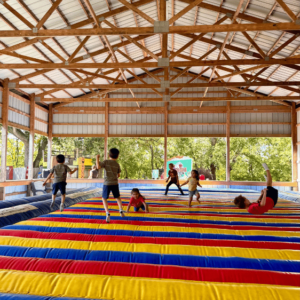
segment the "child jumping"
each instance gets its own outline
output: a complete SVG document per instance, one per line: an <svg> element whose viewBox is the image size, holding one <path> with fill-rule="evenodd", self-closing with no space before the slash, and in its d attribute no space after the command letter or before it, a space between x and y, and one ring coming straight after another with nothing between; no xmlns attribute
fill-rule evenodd
<svg viewBox="0 0 300 300"><path fill-rule="evenodd" d="M120 196L118 181L121 171L120 165L116 161L119 156L119 150L115 148L109 149L109 160L105 160L102 162L99 161L100 155L96 155L96 163L97 169L104 168L105 170L104 178L104 182L102 196L103 205L106 212L106 222L109 223L110 221L110 213L109 213L107 200L109 197L111 191L118 204L121 217L125 217L122 206L122 202Z"/></svg>
<svg viewBox="0 0 300 300"><path fill-rule="evenodd" d="M188 178L186 182L184 182L181 186L188 184L189 196L189 202L188 206L191 207L192 199L193 201L193 196L196 195L196 199L199 203L200 205L200 195L197 189L197 186L202 187L200 184L199 179L199 174L197 170L192 170L191 175L192 176Z"/></svg>
<svg viewBox="0 0 300 300"><path fill-rule="evenodd" d="M277 203L278 197L278 190L272 187L272 179L268 166L264 163L262 164L267 174L267 188L266 188L261 191L261 195L256 202L252 203L245 197L241 195L235 198L233 203L241 209L247 209L248 212L252 214L259 214L257 215L263 214L274 207Z"/></svg>
<svg viewBox="0 0 300 300"><path fill-rule="evenodd" d="M61 198L60 211L63 212L66 193L66 189L67 181L66 183L67 174L68 172L71 176L74 172L76 172L77 168L76 168L72 171L68 166L64 164L65 160L65 156L61 154L56 156L56 160L58 164L53 167L50 171L50 173L46 179L43 184L44 187L48 181L51 177L53 174L54 176L52 195L52 201L50 205L51 208L53 208L55 201L56 195L59 189L61 192Z"/></svg>
<svg viewBox="0 0 300 300"><path fill-rule="evenodd" d="M131 198L127 207L127 212L129 212L131 206L135 207L134 208L134 211L137 212L141 209L146 212L149 213L149 208L146 202L145 203L145 198L140 194L139 189L135 188L133 188L131 192L132 197Z"/></svg>
<svg viewBox="0 0 300 300"><path fill-rule="evenodd" d="M180 189L178 174L177 170L174 168L174 164L170 163L169 166L170 169L168 173L169 176L166 181L167 183L170 179L170 182L167 184L165 194L163 195L167 195L169 188L172 184L175 184L178 188L182 195L184 195L184 194L181 188Z"/></svg>

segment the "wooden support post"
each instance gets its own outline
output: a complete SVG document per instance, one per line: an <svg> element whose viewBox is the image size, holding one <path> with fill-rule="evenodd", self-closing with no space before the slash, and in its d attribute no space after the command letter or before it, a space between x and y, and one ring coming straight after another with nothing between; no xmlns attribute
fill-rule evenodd
<svg viewBox="0 0 300 300"><path fill-rule="evenodd" d="M166 102L164 108L164 174L165 180L168 176L167 175L167 162L168 158L167 151L167 145L168 127L168 102Z"/></svg>
<svg viewBox="0 0 300 300"><path fill-rule="evenodd" d="M8 124L8 118L9 96L9 79L4 79L3 83L2 104L2 136L1 157L1 166L0 181L5 183L6 179L7 156L7 146ZM5 187L4 187L0 189L0 200L5 200Z"/></svg>
<svg viewBox="0 0 300 300"><path fill-rule="evenodd" d="M30 111L29 130L29 150L28 169L28 179L31 180L33 179L33 166L34 146L34 142L35 122L35 94L31 94L30 97Z"/></svg>
<svg viewBox="0 0 300 300"><path fill-rule="evenodd" d="M230 101L227 101L226 120L226 181L229 182L230 180L230 119L231 109L231 105ZM228 188L231 186L227 185L227 189Z"/></svg>
<svg viewBox="0 0 300 300"><path fill-rule="evenodd" d="M106 102L105 105L105 128L104 145L104 159L107 159L108 147L108 142L109 126L109 102Z"/></svg>
<svg viewBox="0 0 300 300"><path fill-rule="evenodd" d="M292 181L295 182L296 182L298 177L297 170L297 120L296 103L294 102L292 102L291 113L291 128L292 148ZM293 189L297 191L297 187Z"/></svg>
<svg viewBox="0 0 300 300"><path fill-rule="evenodd" d="M53 127L53 104L51 104L49 105L48 122L48 145L47 162L47 169L51 169L52 145Z"/></svg>

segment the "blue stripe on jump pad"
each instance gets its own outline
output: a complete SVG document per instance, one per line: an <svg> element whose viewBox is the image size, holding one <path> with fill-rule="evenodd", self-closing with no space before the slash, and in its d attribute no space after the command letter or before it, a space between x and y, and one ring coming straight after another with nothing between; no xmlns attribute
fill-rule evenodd
<svg viewBox="0 0 300 300"><path fill-rule="evenodd" d="M120 236L151 237L160 237L183 238L206 239L238 240L249 241L258 241L281 242L300 243L300 237L294 237L264 236L241 236L237 235L215 234L190 233L186 232L161 232L121 230L94 229L88 228L79 228L57 227L38 226L28 225L14 225L12 226L8 226L2 229L19 230L29 230L43 232L71 233L85 234L100 235L116 235Z"/></svg>
<svg viewBox="0 0 300 300"><path fill-rule="evenodd" d="M138 217L123 217L125 218L114 216L113 219L114 220L131 221L162 222L187 223L200 224L205 224L228 225L247 225L254 226L277 227L300 227L300 223L268 223L248 222L226 221L202 220L188 219L166 218L160 218ZM83 215L71 215L62 213L58 215L49 214L40 216L40 217L47 218L59 217L64 218L92 219L105 220L106 218L105 216Z"/></svg>
<svg viewBox="0 0 300 300"><path fill-rule="evenodd" d="M123 262L128 263L137 263L161 265L172 265L188 267L226 268L245 269L266 270L284 272L299 272L300 266L300 261L278 260L256 259L249 258L227 257L194 256L186 255L176 255L147 253L138 253L115 251L94 251L86 250L66 249L44 248L15 247L13 246L0 246L0 255L14 257L27 257L38 258L59 259L91 261Z"/></svg>

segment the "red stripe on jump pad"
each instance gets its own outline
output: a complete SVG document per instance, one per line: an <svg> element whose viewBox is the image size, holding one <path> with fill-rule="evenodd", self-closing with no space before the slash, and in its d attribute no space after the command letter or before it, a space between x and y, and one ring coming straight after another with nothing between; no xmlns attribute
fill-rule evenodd
<svg viewBox="0 0 300 300"><path fill-rule="evenodd" d="M255 215L248 213L238 215L230 214L215 214L211 213L207 214L200 214L192 211L188 213L180 213L180 211L177 212L167 211L168 214L171 215L186 215L190 216L194 215L203 216L225 217L238 218L261 218L280 219L299 219L300 217L300 216L282 216L279 214L275 216L267 215L266 214L260 215ZM166 214L166 212L155 212L156 213L151 212L151 214L158 214L156 215L162 214ZM92 210L87 210L90 211Z"/></svg>
<svg viewBox="0 0 300 300"><path fill-rule="evenodd" d="M201 214L193 213L192 211L188 213L174 212L169 211L165 212L161 211L163 212L150 212L151 214L160 215L164 214L175 215L184 215L189 216L193 215L204 216L225 217L238 218L265 218L286 219L299 219L299 216L291 217L287 216L283 216L277 215L278 216L262 215L253 215L249 213L238 215L222 214L222 215L217 213L215 214ZM67 208L63 210L65 211L72 212L90 212L101 213L101 211L93 209L82 209L78 208L74 209ZM135 212L135 214L144 214L144 212ZM59 212L59 210L56 211ZM104 213L104 208L103 211Z"/></svg>
<svg viewBox="0 0 300 300"><path fill-rule="evenodd" d="M192 267L166 266L144 264L88 261L76 261L56 259L19 258L11 257L2 257L0 261L0 269L40 272L78 274L89 274L115 276L173 279L197 281L219 282L240 283L249 283L292 286L300 286L300 274L260 270L238 269L193 268Z"/></svg>
<svg viewBox="0 0 300 300"><path fill-rule="evenodd" d="M171 222L147 221L111 220L110 224L118 224L135 225L140 226L138 225L151 226L163 226L197 228L214 228L221 229L244 230L254 230L275 231L300 231L300 227L276 227L254 226L240 226L228 225L206 224L185 223ZM48 217L44 218L42 217L38 217L30 220L35 221L43 221L64 222L79 223L102 224L106 224L106 220L93 219L75 218L53 217Z"/></svg>
<svg viewBox="0 0 300 300"><path fill-rule="evenodd" d="M223 247L246 248L271 249L300 250L300 244L284 242L247 241L233 240L220 240L200 239L178 238L150 237L139 236L139 237L112 235L100 235L84 234L70 233L48 232L42 232L27 230L10 230L0 229L0 236L13 236L27 238L43 239L62 240L101 242L110 242L133 243L142 244L140 243L151 244L180 245L206 246Z"/></svg>
<svg viewBox="0 0 300 300"><path fill-rule="evenodd" d="M197 208L206 209L219 209L220 211L228 209L237 210L241 210L237 207L231 207L221 206L223 207L217 206L201 206L201 203L199 207L199 205L197 205ZM172 205L165 203L165 205L161 204L149 204L150 207L161 207L176 208L180 208L189 207L187 206L180 205L170 204ZM97 202L93 201L84 201L86 202L81 202L77 204L84 205L92 205L101 206L103 205L102 201ZM275 208L270 210L270 211L275 210L285 210L300 211L300 209L290 208L279 208L275 207ZM111 203L109 203L109 206L117 206L119 205L115 202ZM123 202L124 206L128 204ZM147 199L148 201L146 202L151 202L151 201ZM188 201L187 199L186 202Z"/></svg>

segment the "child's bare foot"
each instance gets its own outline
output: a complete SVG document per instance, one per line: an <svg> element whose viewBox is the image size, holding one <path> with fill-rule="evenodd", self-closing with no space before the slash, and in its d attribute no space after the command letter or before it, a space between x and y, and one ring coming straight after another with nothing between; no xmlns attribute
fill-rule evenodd
<svg viewBox="0 0 300 300"><path fill-rule="evenodd" d="M200 204L201 203L199 199L197 199L197 202Z"/></svg>
<svg viewBox="0 0 300 300"><path fill-rule="evenodd" d="M120 214L123 219L125 216L124 212L122 211L120 211Z"/></svg>

